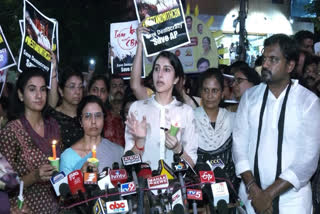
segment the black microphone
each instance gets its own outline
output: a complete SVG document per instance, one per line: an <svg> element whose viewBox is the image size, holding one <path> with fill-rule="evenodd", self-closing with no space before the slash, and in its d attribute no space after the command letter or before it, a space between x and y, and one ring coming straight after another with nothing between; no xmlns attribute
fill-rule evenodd
<svg viewBox="0 0 320 214"><path fill-rule="evenodd" d="M224 200L219 200L217 204L217 209L219 214L228 214L229 212L227 202Z"/></svg>
<svg viewBox="0 0 320 214"><path fill-rule="evenodd" d="M186 214L184 213L184 209L183 205L179 204L176 204L173 208L173 213L176 214Z"/></svg>
<svg viewBox="0 0 320 214"><path fill-rule="evenodd" d="M121 159L122 159L122 163L124 167L127 171L127 172L131 172L131 174L133 179L138 189L138 183L137 172L140 171L141 158L140 155L134 154L134 152L130 150L128 150L125 154Z"/></svg>
<svg viewBox="0 0 320 214"><path fill-rule="evenodd" d="M188 206L187 197L185 184L183 176L184 174L187 170L187 166L185 162L180 158L180 156L175 154L174 157L174 163L172 163L172 167L175 173L178 174L179 184L180 182L182 193L182 195L183 203L186 210Z"/></svg>
<svg viewBox="0 0 320 214"><path fill-rule="evenodd" d="M119 166L119 163L117 162L115 162L112 164L112 168L113 170L121 168Z"/></svg>
<svg viewBox="0 0 320 214"><path fill-rule="evenodd" d="M237 207L239 213L243 213L245 212L244 208L245 209L244 203L242 202L232 183L229 178L229 177L225 171L219 167L217 167L214 169L214 173L216 177L216 180L222 181L226 181L227 187L228 188L231 200L231 201L236 202L238 202L240 206Z"/></svg>
<svg viewBox="0 0 320 214"><path fill-rule="evenodd" d="M64 172L62 171L60 172L54 171L50 179L50 181L53 187L56 194L56 196L60 196L60 192L59 189L60 185L64 183L66 184L68 183L68 179Z"/></svg>
<svg viewBox="0 0 320 214"><path fill-rule="evenodd" d="M144 178L143 177L139 177L138 180L139 183L138 194L137 210L137 214L138 213L144 214L144 194L145 182L146 182Z"/></svg>
<svg viewBox="0 0 320 214"><path fill-rule="evenodd" d="M210 213L213 214L215 213L214 206L214 199L212 191L211 184L207 183L200 189L202 189L204 196L205 194L204 201L209 204ZM200 171L211 171L211 170L210 166L204 163L200 162L201 163L197 163L194 168L195 168L196 172L197 171L199 175L200 173Z"/></svg>

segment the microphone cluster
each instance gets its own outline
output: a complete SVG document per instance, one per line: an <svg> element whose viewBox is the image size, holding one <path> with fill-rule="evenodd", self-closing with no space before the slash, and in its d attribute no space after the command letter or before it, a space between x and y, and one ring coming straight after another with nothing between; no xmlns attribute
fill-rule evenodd
<svg viewBox="0 0 320 214"><path fill-rule="evenodd" d="M204 205L208 204L210 209L210 213L228 213L229 195L230 184L226 182L227 178L222 168L217 166L213 171L211 163L200 163L195 166L196 171L194 171L187 162L179 157L174 157L174 162L171 168L162 161L159 161L159 169L153 172L148 163L143 163L140 156L128 151L122 158L122 169L118 163L113 163L112 168L106 167L98 174L89 169L83 174L80 170L76 170L67 175L63 172L58 173L53 175L51 179L52 184L57 196L60 196L60 201L62 208L71 213L92 213L96 214L113 213L136 213L140 214L149 213L153 214L162 213L174 213L178 214L193 213L198 213L199 204ZM236 193L232 193L233 200L239 201L240 200ZM230 191L235 192L232 188ZM165 170L161 167L165 166Z"/></svg>

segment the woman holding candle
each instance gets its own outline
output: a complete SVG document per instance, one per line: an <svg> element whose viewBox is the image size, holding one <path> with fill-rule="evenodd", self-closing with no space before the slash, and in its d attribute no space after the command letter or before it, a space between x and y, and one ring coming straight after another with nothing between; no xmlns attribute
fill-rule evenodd
<svg viewBox="0 0 320 214"><path fill-rule="evenodd" d="M123 154L123 149L120 145L113 143L106 139L101 136L101 133L103 129L105 112L103 103L99 98L93 95L89 95L82 100L79 105L77 111L77 115L79 119L84 132L84 136L72 146L64 151L61 155L60 169L67 174L75 170L80 169L84 172L87 171L87 165L93 166L96 171L97 169L93 164L86 162L90 158L94 158L95 155L99 162L99 166L98 168L100 172L105 166L111 167L113 162L120 162Z"/></svg>
<svg viewBox="0 0 320 214"><path fill-rule="evenodd" d="M16 84L15 94L12 98L11 106L9 109L9 118L10 122L0 132L0 151L5 157L10 164L24 182L25 187L24 192L24 202L30 209L34 213L57 213L58 208L58 204L56 200L55 194L49 180L51 178L54 168L49 164L48 159L52 154L51 143L53 139L60 139L59 127L57 122L53 119L47 116L45 109L47 98L46 73L36 67L23 72L19 77ZM17 205L17 195L10 197L11 206ZM59 157L60 151L57 145L57 154Z"/></svg>
<svg viewBox="0 0 320 214"><path fill-rule="evenodd" d="M233 163L231 150L232 144L232 123L235 113L230 112L224 108L220 108L219 105L223 99L223 95L224 80L223 75L217 68L211 68L201 74L199 81L202 102L203 106L195 109L196 129L199 136L198 161L204 163L208 160L214 160L221 159L224 165L220 165L229 177L228 178L237 189L238 183L235 173L235 168Z"/></svg>
<svg viewBox="0 0 320 214"><path fill-rule="evenodd" d="M131 106L129 111L129 115L126 122L127 125L125 134L126 144L125 150L131 150L137 154L141 154L144 162L148 162L153 170L158 168L158 163L159 159L163 159L170 166L173 161L173 155L178 154L192 165L196 163L197 156L196 151L198 147L197 135L195 131L195 125L192 108L176 99L173 95L175 92L175 84L182 80L184 75L181 63L177 57L170 52L163 51L156 57L151 74L153 78L153 82L155 89L155 95L148 99L134 102ZM170 129L172 122L178 122L179 130L175 137L165 130Z"/></svg>

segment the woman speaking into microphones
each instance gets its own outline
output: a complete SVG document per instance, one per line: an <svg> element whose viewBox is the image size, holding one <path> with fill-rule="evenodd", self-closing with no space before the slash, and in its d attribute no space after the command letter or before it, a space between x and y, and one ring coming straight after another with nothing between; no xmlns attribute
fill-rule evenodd
<svg viewBox="0 0 320 214"><path fill-rule="evenodd" d="M198 147L197 135L195 131L195 123L192 108L187 105L182 103L174 85L182 81L184 74L182 66L177 56L172 53L167 51L162 51L155 59L151 73L155 90L155 95L148 99L144 100L140 100L133 103L130 108L126 123L125 140L126 140L125 151L132 150L133 152L142 156L142 161L150 164L152 170L158 169L158 160L164 160L169 166L173 161L173 155L177 154L188 162L193 166L196 162L197 156L196 152Z"/></svg>

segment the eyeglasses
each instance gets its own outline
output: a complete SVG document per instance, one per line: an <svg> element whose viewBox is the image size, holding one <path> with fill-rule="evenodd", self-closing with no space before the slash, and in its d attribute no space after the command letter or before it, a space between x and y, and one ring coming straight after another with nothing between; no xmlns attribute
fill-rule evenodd
<svg viewBox="0 0 320 214"><path fill-rule="evenodd" d="M272 65L279 63L281 59L278 57L274 56L268 57L262 56L262 64L263 64L268 61L270 62L268 63L274 64Z"/></svg>
<svg viewBox="0 0 320 214"><path fill-rule="evenodd" d="M96 120L102 119L104 115L103 112L87 112L82 115L85 121L86 120L91 120L93 117L93 115Z"/></svg>
<svg viewBox="0 0 320 214"><path fill-rule="evenodd" d="M234 78L234 83L239 85L244 81L249 79L244 78L236 77L238 78Z"/></svg>
<svg viewBox="0 0 320 214"><path fill-rule="evenodd" d="M72 91L76 90L74 89L83 90L84 88L84 86L83 85L75 87L77 86L73 85L68 85L70 86L65 86L65 88L67 88L71 90Z"/></svg>

